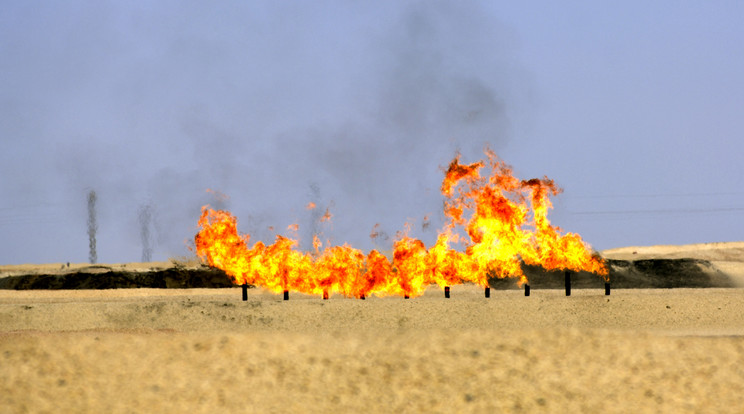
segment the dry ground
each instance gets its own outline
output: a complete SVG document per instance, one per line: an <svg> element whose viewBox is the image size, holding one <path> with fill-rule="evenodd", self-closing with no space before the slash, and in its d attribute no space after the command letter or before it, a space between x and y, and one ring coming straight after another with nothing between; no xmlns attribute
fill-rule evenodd
<svg viewBox="0 0 744 414"><path fill-rule="evenodd" d="M332 297L329 301L295 294L287 301L258 289L250 290L248 302L240 301L240 289L204 290L0 291L0 405L9 412L226 412L316 412L361 410L365 412L485 412L503 411L594 412L602 411L737 412L744 400L744 289L617 290L608 298L601 291L577 290L568 298L559 290L535 291L527 298L518 291L494 291L488 300L476 286L455 286L449 300L435 287L420 299L370 298L365 301Z"/></svg>
<svg viewBox="0 0 744 414"><path fill-rule="evenodd" d="M533 290L529 298L520 291L492 291L488 300L477 286L454 286L449 300L434 286L421 298L322 299L292 293L289 302L260 289L249 289L249 301L242 302L240 289L137 289L90 291L0 291L0 412L444 412L740 412L744 404L744 289L613 290L608 298L602 290L575 289L569 298L560 290Z"/></svg>

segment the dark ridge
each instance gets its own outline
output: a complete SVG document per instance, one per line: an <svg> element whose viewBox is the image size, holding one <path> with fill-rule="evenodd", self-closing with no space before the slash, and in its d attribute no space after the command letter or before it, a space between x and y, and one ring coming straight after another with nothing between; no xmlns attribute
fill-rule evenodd
<svg viewBox="0 0 744 414"><path fill-rule="evenodd" d="M59 275L43 274L23 275L0 278L0 289L24 290L29 289L108 289L131 288L222 288L235 286L230 279L222 270L205 266L194 268L175 267L141 272L123 271L115 271L104 266L96 266L96 272L85 271L73 272Z"/></svg>
<svg viewBox="0 0 744 414"><path fill-rule="evenodd" d="M29 289L106 289L129 288L223 288L236 286L222 270L206 266L187 268L182 266L139 272L114 270L104 265L94 265L75 272L63 274L36 274L12 276L0 278L0 289L24 290ZM610 282L613 289L652 288L711 288L734 287L733 283L726 275L715 268L709 261L696 259L654 259L630 261L628 260L606 260L610 270ZM565 289L565 271L547 271L538 266L522 265L532 289ZM600 276L586 272L579 272L571 274L571 287L577 289L603 289L605 280ZM496 289L519 289L516 279L489 278L490 287Z"/></svg>
<svg viewBox="0 0 744 414"><path fill-rule="evenodd" d="M606 259L609 270L609 277L612 289L655 288L725 288L734 287L733 283L727 275L718 270L708 260L690 259L653 259L632 261ZM522 267L532 289L564 289L565 283L564 271L547 271L539 266L522 265ZM600 276L586 272L571 273L571 287L578 289L603 289L605 280ZM519 289L516 279L506 279L490 278L489 283L492 288L499 289Z"/></svg>

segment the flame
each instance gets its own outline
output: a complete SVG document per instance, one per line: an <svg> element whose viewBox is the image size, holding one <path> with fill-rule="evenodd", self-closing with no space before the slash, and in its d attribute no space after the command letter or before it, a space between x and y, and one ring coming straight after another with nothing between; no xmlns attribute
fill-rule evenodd
<svg viewBox="0 0 744 414"><path fill-rule="evenodd" d="M217 201L222 202L229 200L229 196L217 190L207 189L206 192L213 195Z"/></svg>
<svg viewBox="0 0 744 414"><path fill-rule="evenodd" d="M288 290L317 295L341 294L347 297L402 295L413 297L421 295L429 285L450 286L467 282L487 287L489 278L516 278L520 285L528 281L522 270L522 263L541 266L547 270L586 271L600 275L608 281L608 271L602 259L575 233L562 234L561 229L551 224L547 217L548 210L553 207L549 199L562 191L549 178L520 180L513 175L512 169L487 148L487 160L465 165L458 154L446 169L441 191L445 198L444 213L447 220L434 245L427 248L422 241L408 236L408 231L399 232L393 245L392 260L374 249L367 254L348 245L324 247L318 237L314 236L312 253L298 252L296 239L277 235L274 242L268 246L259 241L250 246L250 235L241 236L237 230L237 219L228 212L203 207L199 222L200 230L195 237L196 252L203 261L226 272L236 284L253 284L277 293ZM380 235L377 223L369 236L374 239ZM293 223L287 229L296 235L299 226ZM330 220L331 214L327 208L321 222ZM314 209L316 204L310 202L305 208ZM460 249L453 248L454 243L460 245Z"/></svg>
<svg viewBox="0 0 744 414"><path fill-rule="evenodd" d="M324 214L320 219L320 222L327 222L331 220L332 216L332 215L330 212L330 207L327 207Z"/></svg>
<svg viewBox="0 0 744 414"><path fill-rule="evenodd" d="M376 223L373 227L372 231L370 233L370 237L373 241L382 235L379 229L380 227L380 223Z"/></svg>

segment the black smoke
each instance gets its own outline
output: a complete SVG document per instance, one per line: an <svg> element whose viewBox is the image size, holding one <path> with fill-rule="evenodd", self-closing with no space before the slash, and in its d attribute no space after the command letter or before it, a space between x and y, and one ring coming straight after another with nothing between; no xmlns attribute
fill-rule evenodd
<svg viewBox="0 0 744 414"><path fill-rule="evenodd" d="M291 223L299 223L303 249L311 249L310 235L327 231L337 244L347 242L364 250L373 247L369 235L376 223L392 235L408 221L420 222L426 215L431 229L441 227L440 165L446 165L458 149L468 158L480 158L485 144L497 149L508 139L510 106L521 87L515 72L512 41L495 15L481 2L423 1L287 3L268 1L214 3L186 2L175 8L161 4L145 7L123 3L13 9L11 21L23 29L20 36L5 36L4 63L19 67L5 91L12 97L3 107L20 108L25 117L13 117L13 134L36 148L44 148L29 185L17 187L47 195L51 187L61 189L53 195L63 200L83 188L95 188L101 193L97 221L106 231L96 235L106 250L96 252L107 260L160 259L186 254L202 206L216 203L208 188L227 194L241 231L268 242ZM153 238L151 217L138 209L143 198L158 207L159 234ZM324 214L332 199L332 228L324 227L313 214ZM316 197L320 202L308 221L305 206ZM138 226L131 226L132 211L138 211ZM322 197L311 189L308 193L308 182L322 190ZM65 213L79 216L78 203ZM44 170L43 165L56 165L53 171Z"/></svg>

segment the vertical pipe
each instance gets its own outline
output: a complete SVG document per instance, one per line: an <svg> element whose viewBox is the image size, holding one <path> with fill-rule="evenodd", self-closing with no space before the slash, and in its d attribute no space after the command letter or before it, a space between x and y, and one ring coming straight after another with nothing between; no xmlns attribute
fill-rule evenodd
<svg viewBox="0 0 744 414"><path fill-rule="evenodd" d="M609 282L605 282L605 295L608 296L610 295L611 286Z"/></svg>
<svg viewBox="0 0 744 414"><path fill-rule="evenodd" d="M288 299L289 301L289 292L288 290L284 290L283 294L284 296L283 295L283 300L287 301Z"/></svg>
<svg viewBox="0 0 744 414"><path fill-rule="evenodd" d="M490 298L490 287L486 287L485 290L485 298Z"/></svg>
<svg viewBox="0 0 744 414"><path fill-rule="evenodd" d="M323 294L323 300L328 300L329 296L329 295L328 291L325 291L324 289Z"/></svg>
<svg viewBox="0 0 744 414"><path fill-rule="evenodd" d="M242 301L247 301L247 293L248 285L245 283L241 285L242 291Z"/></svg>
<svg viewBox="0 0 744 414"><path fill-rule="evenodd" d="M565 271L565 295L570 297L571 293L571 272L569 271Z"/></svg>
<svg viewBox="0 0 744 414"><path fill-rule="evenodd" d="M524 295L526 296L530 296L530 286L529 284L525 284L525 288Z"/></svg>
<svg viewBox="0 0 744 414"><path fill-rule="evenodd" d="M363 300L367 299L365 297L365 294L361 294L359 298L359 299Z"/></svg>
<svg viewBox="0 0 744 414"><path fill-rule="evenodd" d="M450 298L450 288L449 286L445 286L444 289L445 298Z"/></svg>

